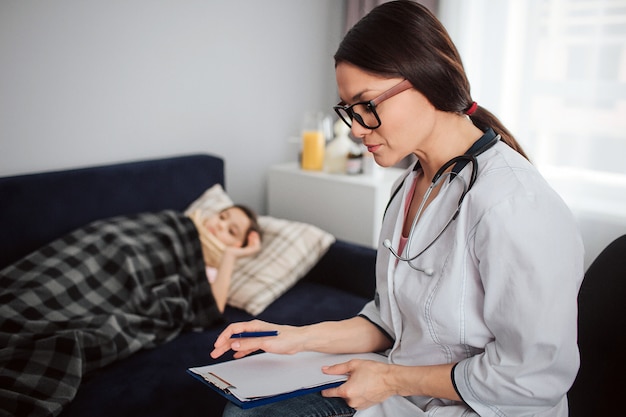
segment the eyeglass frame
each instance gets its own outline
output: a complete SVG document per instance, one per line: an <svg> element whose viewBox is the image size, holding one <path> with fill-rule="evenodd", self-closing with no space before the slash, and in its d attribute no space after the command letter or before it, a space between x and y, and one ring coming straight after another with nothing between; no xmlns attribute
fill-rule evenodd
<svg viewBox="0 0 626 417"><path fill-rule="evenodd" d="M382 122L376 110L376 106L388 99L396 95L413 87L410 81L405 79L384 92L372 100L358 102L351 105L341 105L343 101L332 107L339 117L348 127L352 128L352 120L355 120L364 128L372 130L381 126ZM361 115L353 111L353 107L359 105L365 105L373 114L377 121L377 126L369 126L365 124ZM345 119L341 112L342 110L347 114L350 119L349 121Z"/></svg>

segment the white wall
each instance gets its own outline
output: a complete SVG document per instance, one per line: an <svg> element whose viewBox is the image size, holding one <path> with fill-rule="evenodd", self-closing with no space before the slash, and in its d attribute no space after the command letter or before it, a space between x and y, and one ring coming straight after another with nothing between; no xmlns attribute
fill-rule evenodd
<svg viewBox="0 0 626 417"><path fill-rule="evenodd" d="M272 164L296 159L297 147L288 143L288 137L297 136L301 117L307 109L330 111L337 98L332 57L342 35L344 6L342 1L272 0L106 0L1 0L0 8L0 176L196 152L210 152L226 159L226 186L234 200L265 212L266 169Z"/></svg>

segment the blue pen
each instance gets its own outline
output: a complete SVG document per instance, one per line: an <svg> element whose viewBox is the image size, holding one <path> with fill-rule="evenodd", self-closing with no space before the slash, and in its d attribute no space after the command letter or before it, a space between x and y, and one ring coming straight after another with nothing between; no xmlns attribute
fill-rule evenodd
<svg viewBox="0 0 626 417"><path fill-rule="evenodd" d="M248 338L261 337L278 336L279 332L274 330L275 331L268 331L248 332L238 333L231 335L231 339L234 338Z"/></svg>

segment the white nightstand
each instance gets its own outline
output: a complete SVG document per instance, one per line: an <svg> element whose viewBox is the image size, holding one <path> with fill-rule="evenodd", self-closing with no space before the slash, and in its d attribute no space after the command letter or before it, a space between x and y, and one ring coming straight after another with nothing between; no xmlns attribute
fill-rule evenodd
<svg viewBox="0 0 626 417"><path fill-rule="evenodd" d="M371 247L377 247L383 213L388 201L393 183L404 170L397 168L385 168L377 175L343 175L301 170L296 162L272 166L269 171L268 182L268 211L270 216L313 224L331 233L338 239Z"/></svg>

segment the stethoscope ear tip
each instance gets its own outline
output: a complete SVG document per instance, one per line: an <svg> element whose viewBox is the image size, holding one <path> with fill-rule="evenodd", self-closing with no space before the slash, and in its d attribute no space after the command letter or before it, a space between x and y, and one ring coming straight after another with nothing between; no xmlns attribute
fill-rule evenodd
<svg viewBox="0 0 626 417"><path fill-rule="evenodd" d="M391 243L389 239L385 239L382 244L384 244L382 245L388 249L392 248L391 247Z"/></svg>

